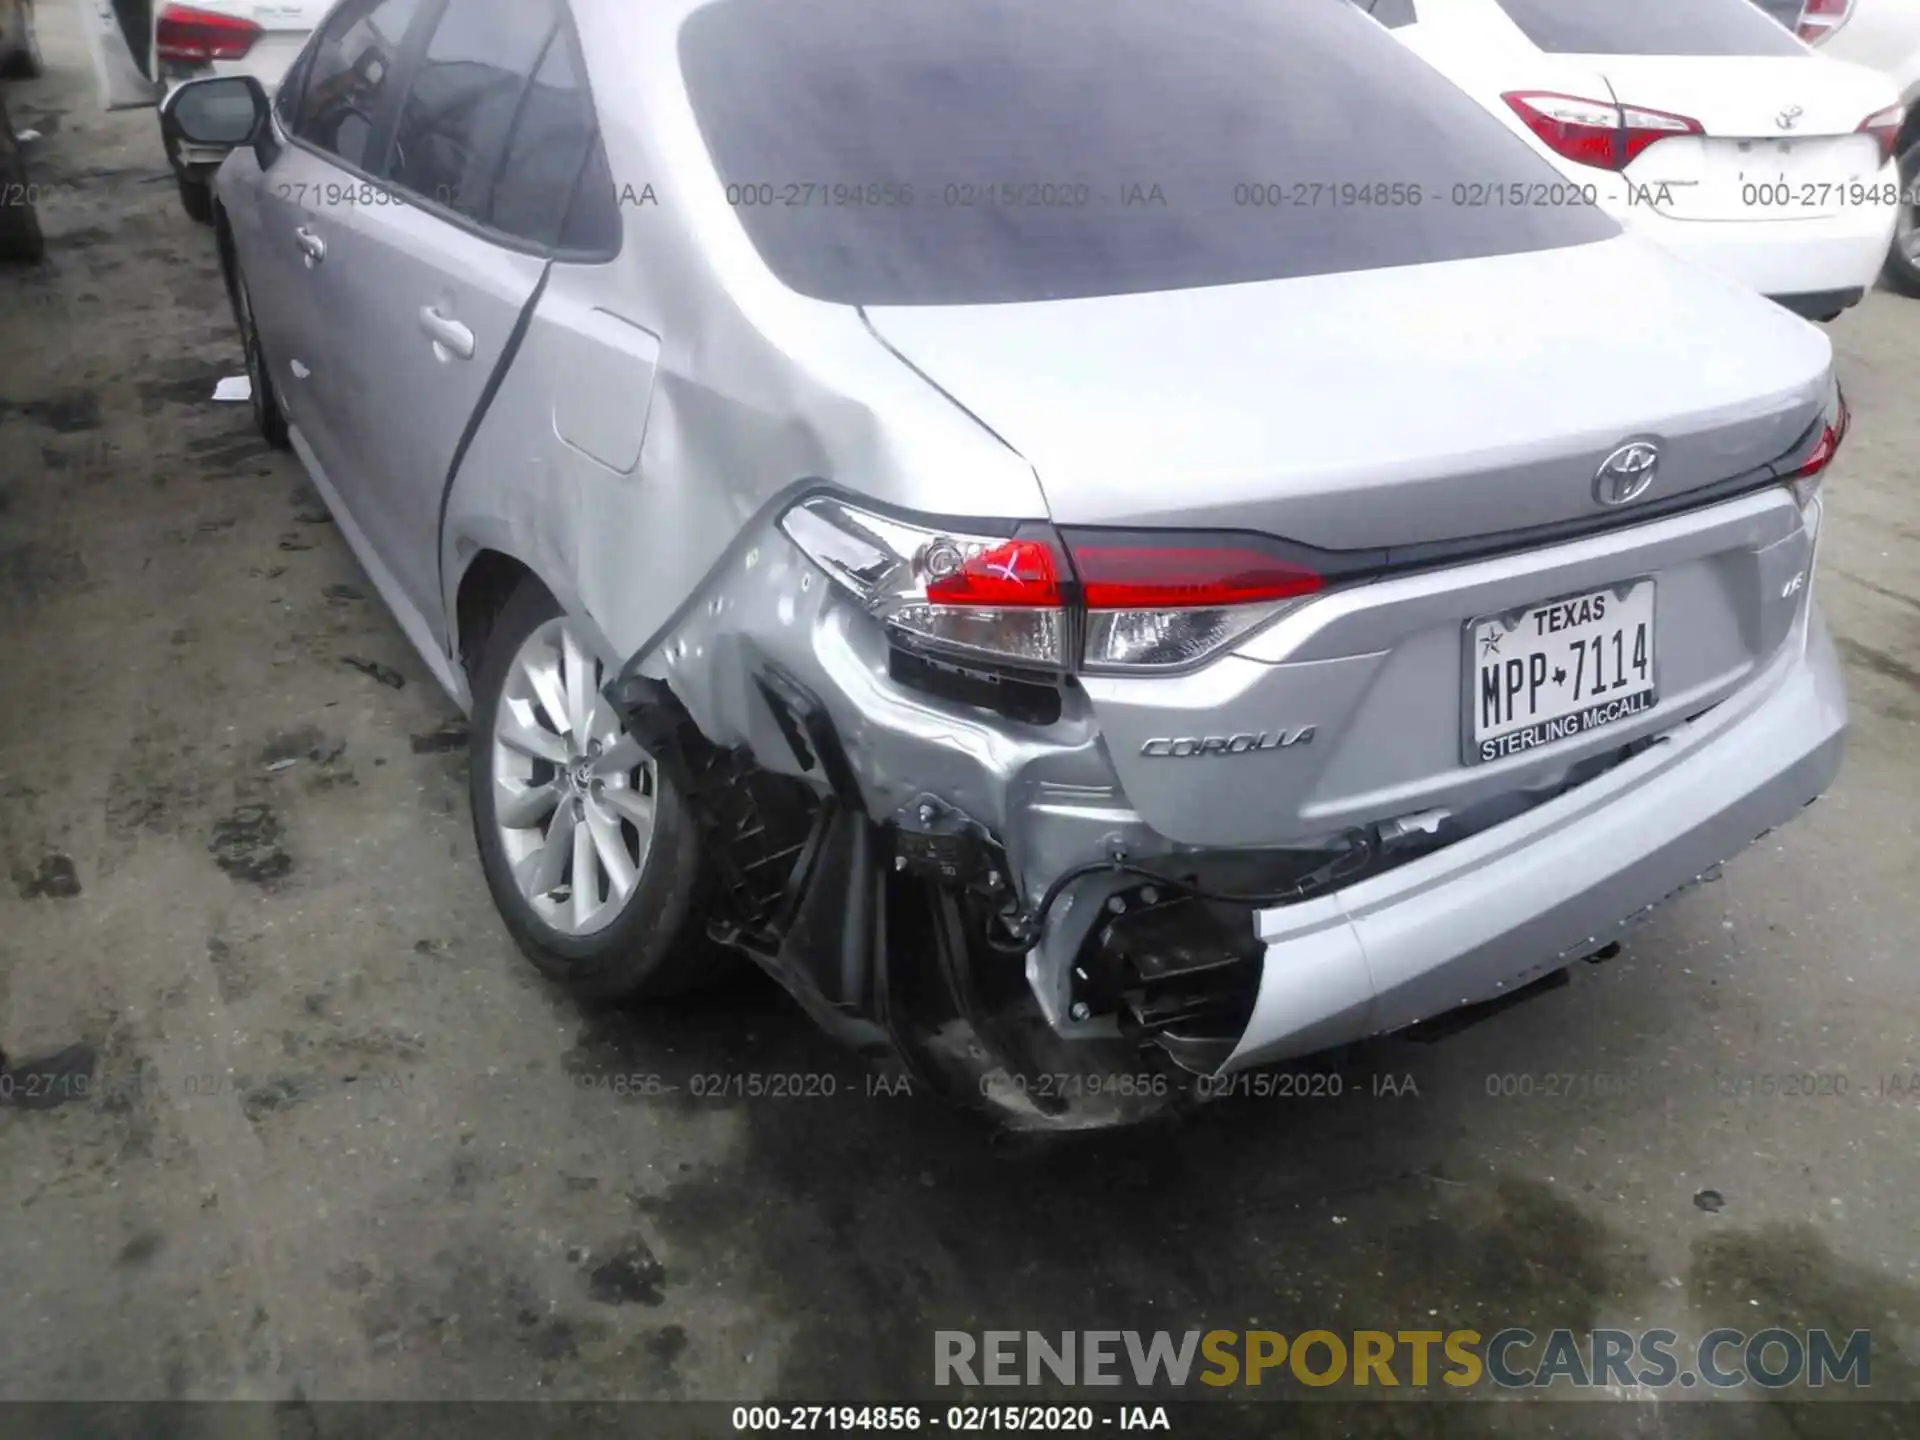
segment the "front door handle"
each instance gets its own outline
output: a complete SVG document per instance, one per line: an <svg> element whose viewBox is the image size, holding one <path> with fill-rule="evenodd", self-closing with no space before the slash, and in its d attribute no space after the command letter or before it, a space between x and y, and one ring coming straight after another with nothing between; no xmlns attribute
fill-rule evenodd
<svg viewBox="0 0 1920 1440"><path fill-rule="evenodd" d="M295 231L295 237L304 254L308 268L312 268L325 261L327 254L327 246L323 239L309 228L303 227Z"/></svg>
<svg viewBox="0 0 1920 1440"><path fill-rule="evenodd" d="M461 360L471 360L475 353L475 337L468 327L445 316L434 307L425 307L419 313L419 323L423 332L435 342L437 352L443 351Z"/></svg>

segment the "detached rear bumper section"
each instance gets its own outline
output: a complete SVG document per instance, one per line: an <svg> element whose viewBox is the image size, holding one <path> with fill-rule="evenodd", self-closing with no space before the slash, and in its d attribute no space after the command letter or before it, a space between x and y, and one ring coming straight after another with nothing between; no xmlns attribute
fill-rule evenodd
<svg viewBox="0 0 1920 1440"><path fill-rule="evenodd" d="M1070 877L1029 952L983 951L979 964L1018 968L1051 1031L1064 1040L1156 1039L1185 1069L1208 1075L1276 1061L1393 1030L1508 993L1603 947L1651 910L1820 796L1838 773L1847 725L1843 679L1830 641L1811 603L1767 669L1709 712L1629 747L1439 848L1418 844L1309 899L1269 908L1247 905L1167 917L1169 897L1113 862L1204 876L1213 891L1272 890L1340 853L1339 835L1322 851L1218 852L1179 845L1156 832L1129 806L1085 694L1067 685L1054 718L1017 691L983 697L978 681L903 662L879 627L769 520L742 535L699 593L607 689L644 742L696 757L676 778L708 795L706 837L736 855L724 884L743 896L719 936L754 954L831 1032L865 1050L892 1046L889 966L935 964L930 955L887 956L886 894L894 868L1017 909ZM1090 975L1084 961L1097 943L1133 966L1130 1014L1110 976ZM1204 1005L1179 980L1207 975ZM1156 935L1180 954L1145 955Z"/></svg>

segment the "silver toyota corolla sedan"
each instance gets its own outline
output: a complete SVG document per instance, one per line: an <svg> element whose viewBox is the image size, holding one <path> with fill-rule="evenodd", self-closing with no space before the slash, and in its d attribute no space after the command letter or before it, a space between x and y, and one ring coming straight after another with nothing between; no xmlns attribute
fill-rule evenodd
<svg viewBox="0 0 1920 1440"><path fill-rule="evenodd" d="M343 0L271 101L244 78L182 88L166 119L190 143L236 146L218 179L218 233L265 436L293 448L428 667L472 717L472 811L485 875L507 928L540 969L592 996L662 995L750 955L835 1035L1012 1122L1066 1127L1138 1118L1231 1084L1235 1073L1502 998L1612 945L1627 926L1820 795L1840 766L1847 707L1833 649L1812 603L1821 479L1847 428L1828 340L1800 318L1620 232L1494 120L1344 0L807 0Z"/></svg>

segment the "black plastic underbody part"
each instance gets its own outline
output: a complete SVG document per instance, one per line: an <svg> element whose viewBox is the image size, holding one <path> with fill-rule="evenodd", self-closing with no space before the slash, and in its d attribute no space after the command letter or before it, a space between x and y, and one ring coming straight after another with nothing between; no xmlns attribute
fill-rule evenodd
<svg viewBox="0 0 1920 1440"><path fill-rule="evenodd" d="M608 688L631 733L663 769L692 814L714 881L707 922L708 938L750 957L773 977L830 1035L863 1052L892 1050L886 1031L872 1019L869 992L876 930L869 921L873 907L871 823L860 808L820 794L802 781L764 770L745 751L716 747L703 736L666 685L633 675Z"/></svg>
<svg viewBox="0 0 1920 1440"><path fill-rule="evenodd" d="M1569 969L1559 968L1510 992L1492 999L1465 1004L1431 1019L1413 1024L1402 1033L1412 1043L1431 1044L1449 1038L1518 1005L1564 987L1570 983Z"/></svg>
<svg viewBox="0 0 1920 1440"><path fill-rule="evenodd" d="M1848 289L1776 295L1769 296L1774 302L1804 318L1819 320L1831 318L1861 301L1865 292L1861 286Z"/></svg>
<svg viewBox="0 0 1920 1440"><path fill-rule="evenodd" d="M707 936L751 958L778 982L829 1035L871 1056L891 1059L932 1089L977 1104L977 1076L956 1080L932 1047L958 1021L983 1064L1025 1073L1000 1015L1008 997L983 986L974 937L985 929L985 909L1004 901L1004 858L974 822L929 795L911 807L910 821L938 846L959 842L966 862L945 878L886 863L902 832L874 825L856 793L821 793L805 782L763 769L746 751L717 747L703 737L667 685L631 674L607 687L606 695L689 807L713 876ZM762 674L755 679L801 769L854 784L845 756L822 708L790 676ZM1000 979L1025 988L1017 969Z"/></svg>

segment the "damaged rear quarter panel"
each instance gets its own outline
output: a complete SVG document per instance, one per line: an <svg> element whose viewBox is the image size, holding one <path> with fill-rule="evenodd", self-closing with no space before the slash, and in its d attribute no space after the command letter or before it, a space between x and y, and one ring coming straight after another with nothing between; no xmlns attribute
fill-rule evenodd
<svg viewBox="0 0 1920 1440"><path fill-rule="evenodd" d="M604 265L556 265L523 346L454 483L443 533L445 601L452 615L460 577L480 549L496 549L529 566L597 641L610 668L653 646L755 517L810 483L825 482L895 506L1019 519L1046 515L1032 468L885 348L854 309L790 293L766 271L725 199L678 76L675 16L638 13L626 6L582 4L575 8L623 223L622 253Z"/></svg>
<svg viewBox="0 0 1920 1440"><path fill-rule="evenodd" d="M648 414L638 467L625 476L598 465L580 470L572 517L580 604L622 661L653 642L755 515L798 486L817 480L907 509L1044 519L1044 501L1031 467L895 357L868 330L858 310L798 296L775 281L751 246L711 166L677 67L677 16L600 4L577 7L625 228L625 249L600 275L597 304L660 339L651 397L632 398Z"/></svg>

